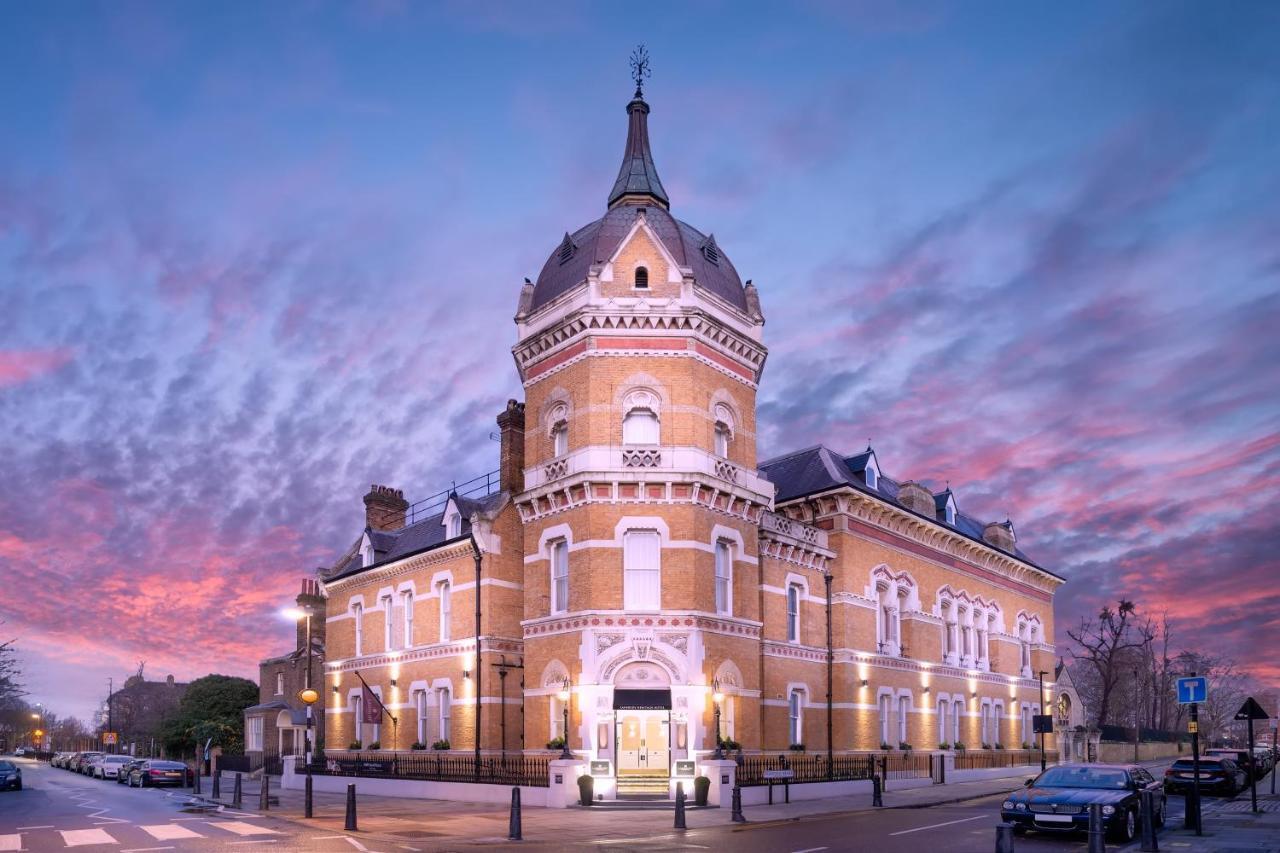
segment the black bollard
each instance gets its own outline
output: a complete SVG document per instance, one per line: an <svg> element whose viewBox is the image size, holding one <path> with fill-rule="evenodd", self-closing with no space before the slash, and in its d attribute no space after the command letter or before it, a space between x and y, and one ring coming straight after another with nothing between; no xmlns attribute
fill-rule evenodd
<svg viewBox="0 0 1280 853"><path fill-rule="evenodd" d="M192 786L193 794L198 795L202 793L201 788L201 770L199 760L198 758L194 770Z"/></svg>
<svg viewBox="0 0 1280 853"><path fill-rule="evenodd" d="M1158 853L1159 849L1154 817L1157 792L1146 790L1141 793L1141 850L1145 853Z"/></svg>
<svg viewBox="0 0 1280 853"><path fill-rule="evenodd" d="M742 807L741 788L735 781L732 793L732 805L731 822L744 823L746 822Z"/></svg>
<svg viewBox="0 0 1280 853"><path fill-rule="evenodd" d="M522 841L521 800L520 790L518 786L512 788L510 812L508 840L517 841Z"/></svg>
<svg viewBox="0 0 1280 853"><path fill-rule="evenodd" d="M995 853L1014 853L1014 837L1013 826L1007 823L1003 823L996 826L996 838Z"/></svg>
<svg viewBox="0 0 1280 853"><path fill-rule="evenodd" d="M685 796L683 788L683 782L677 782L675 806L674 829L683 830L687 829L685 811Z"/></svg>
<svg viewBox="0 0 1280 853"><path fill-rule="evenodd" d="M267 811L269 808L269 777L264 769L260 791L259 808L262 811Z"/></svg>
<svg viewBox="0 0 1280 853"><path fill-rule="evenodd" d="M220 785L220 771L212 775L212 786L211 797L216 800L221 798Z"/></svg>
<svg viewBox="0 0 1280 853"><path fill-rule="evenodd" d="M1089 807L1088 842L1087 853L1105 853L1104 826L1101 810L1101 804L1093 803Z"/></svg>
<svg viewBox="0 0 1280 853"><path fill-rule="evenodd" d="M242 807L242 773L236 772L234 779L232 808L239 809Z"/></svg>
<svg viewBox="0 0 1280 853"><path fill-rule="evenodd" d="M881 782L879 777L873 775L872 779L873 787L873 807L883 807Z"/></svg>
<svg viewBox="0 0 1280 853"><path fill-rule="evenodd" d="M313 818L313 781L308 767L308 773L305 779L304 788L304 818Z"/></svg>
<svg viewBox="0 0 1280 853"><path fill-rule="evenodd" d="M348 831L357 831L356 794L356 785L353 783L347 785L347 793L346 814L344 830Z"/></svg>

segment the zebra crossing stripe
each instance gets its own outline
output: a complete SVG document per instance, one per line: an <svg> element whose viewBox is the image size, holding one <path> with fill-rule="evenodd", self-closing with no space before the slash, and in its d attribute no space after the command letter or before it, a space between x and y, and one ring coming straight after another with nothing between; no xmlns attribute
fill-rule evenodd
<svg viewBox="0 0 1280 853"><path fill-rule="evenodd" d="M67 847L91 845L116 845L120 843L103 829L87 829L83 830L59 830Z"/></svg>
<svg viewBox="0 0 1280 853"><path fill-rule="evenodd" d="M281 834L278 831L253 825L242 821L210 821L208 825L242 836L260 834Z"/></svg>
<svg viewBox="0 0 1280 853"><path fill-rule="evenodd" d="M22 837L20 832L13 834L8 834L0 835L0 851L15 851L22 850Z"/></svg>
<svg viewBox="0 0 1280 853"><path fill-rule="evenodd" d="M162 824L158 825L142 825L138 827L158 840L170 840L196 838L203 838L204 836L184 826L176 824Z"/></svg>

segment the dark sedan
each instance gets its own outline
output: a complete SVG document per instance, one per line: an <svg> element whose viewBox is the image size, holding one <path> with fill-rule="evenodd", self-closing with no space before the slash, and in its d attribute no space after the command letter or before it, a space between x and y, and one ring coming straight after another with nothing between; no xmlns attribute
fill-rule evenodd
<svg viewBox="0 0 1280 853"><path fill-rule="evenodd" d="M1213 748L1205 751L1204 756L1219 759L1228 759L1235 763L1240 769L1253 778L1263 778L1266 774L1262 765L1256 762L1248 749L1224 748Z"/></svg>
<svg viewBox="0 0 1280 853"><path fill-rule="evenodd" d="M115 779L118 784L125 784L128 780L129 773L136 768L140 767L145 761L145 759L134 758L119 767L116 774Z"/></svg>
<svg viewBox="0 0 1280 853"><path fill-rule="evenodd" d="M1202 793L1233 796L1248 785L1248 774L1229 758L1206 758L1199 759L1199 786ZM1164 786L1167 793L1184 794L1189 793L1197 776L1192 758L1178 759L1165 773Z"/></svg>
<svg viewBox="0 0 1280 853"><path fill-rule="evenodd" d="M21 768L13 762L6 760L0 760L0 790L11 788L15 790L22 790L23 785L22 781Z"/></svg>
<svg viewBox="0 0 1280 853"><path fill-rule="evenodd" d="M140 787L170 785L182 787L189 783L190 773L186 765L180 762L150 759L134 767L129 774L127 781L127 785Z"/></svg>
<svg viewBox="0 0 1280 853"><path fill-rule="evenodd" d="M1027 782L1025 790L1013 793L1003 802L1001 812L1004 821L1013 825L1017 833L1030 829L1061 832L1087 830L1089 822L1089 805L1101 804L1104 829L1118 841L1127 842L1133 839L1137 831L1140 812L1140 793L1145 790L1156 791L1156 812L1152 819L1156 827L1163 825L1166 812L1165 798L1158 781L1145 769L1136 765L1063 765L1051 768Z"/></svg>

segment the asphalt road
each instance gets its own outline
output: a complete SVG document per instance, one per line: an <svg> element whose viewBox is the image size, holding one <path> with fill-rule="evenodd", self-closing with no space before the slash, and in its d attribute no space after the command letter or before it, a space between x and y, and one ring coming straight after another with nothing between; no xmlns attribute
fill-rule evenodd
<svg viewBox="0 0 1280 853"><path fill-rule="evenodd" d="M23 768L24 791L0 791L0 851L59 851L81 847L85 852L140 853L144 851L207 851L240 850L263 845L275 850L339 851L346 853L364 849L351 844L346 838L309 831L290 823L227 809L209 812L192 807L181 789L132 788L109 781L100 781L29 760L12 759Z"/></svg>

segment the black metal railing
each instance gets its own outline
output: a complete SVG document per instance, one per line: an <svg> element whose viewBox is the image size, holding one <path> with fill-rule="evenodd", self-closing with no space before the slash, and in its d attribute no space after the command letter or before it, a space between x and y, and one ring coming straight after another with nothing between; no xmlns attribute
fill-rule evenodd
<svg viewBox="0 0 1280 853"><path fill-rule="evenodd" d="M880 760L878 765L885 780L902 779L930 778L934 776L933 762L935 757L929 753L919 753L911 751L884 754L879 756Z"/></svg>
<svg viewBox="0 0 1280 853"><path fill-rule="evenodd" d="M816 782L866 780L872 778L874 767L872 755L835 755L830 762L824 754L748 755L742 757L737 769L737 781L743 787L768 785L771 781L798 784ZM771 778L765 774L769 771L791 771L790 778Z"/></svg>
<svg viewBox="0 0 1280 853"><path fill-rule="evenodd" d="M456 493L459 497L472 498L482 498L494 493L500 489L500 470L494 470L461 483L455 484L450 488L424 498L408 506L402 514L403 526L408 526L434 515L446 505L451 494Z"/></svg>
<svg viewBox="0 0 1280 853"><path fill-rule="evenodd" d="M988 769L1039 765L1041 753L1037 750L964 750L956 753L954 766L956 770ZM1046 751L1045 756L1047 763L1057 763L1059 754L1055 751Z"/></svg>
<svg viewBox="0 0 1280 853"><path fill-rule="evenodd" d="M312 775L382 778L539 787L549 787L550 758L519 756L483 756L478 764L474 757L431 752L413 753L352 752L329 755L312 763ZM306 760L299 756L296 760L295 773L306 774Z"/></svg>

